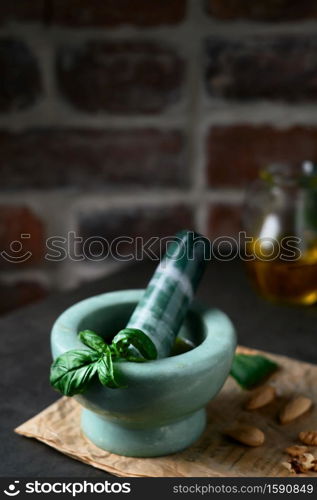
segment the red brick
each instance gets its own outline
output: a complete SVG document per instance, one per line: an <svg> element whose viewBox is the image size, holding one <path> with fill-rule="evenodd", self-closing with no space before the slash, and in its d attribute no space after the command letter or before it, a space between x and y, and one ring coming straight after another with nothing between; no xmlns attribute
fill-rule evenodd
<svg viewBox="0 0 317 500"><path fill-rule="evenodd" d="M247 19L262 21L282 21L317 18L317 5L315 0L303 0L299 2L298 0L240 0L206 0L206 6L207 12L213 17L224 20Z"/></svg>
<svg viewBox="0 0 317 500"><path fill-rule="evenodd" d="M130 24L142 27L156 26L162 24L176 24L182 21L185 14L186 0L162 0L154 2L147 0L86 0L69 0L66 2L63 0L52 0L52 22L58 24L73 26L98 26L113 27L123 24Z"/></svg>
<svg viewBox="0 0 317 500"><path fill-rule="evenodd" d="M86 112L103 112L123 114L148 113L158 113L179 100L180 96L184 70L183 62L173 49L153 42L137 41L120 41L106 42L90 41L80 47L64 46L58 51L57 60L57 74L59 89L64 98L75 107Z"/></svg>
<svg viewBox="0 0 317 500"><path fill-rule="evenodd" d="M254 36L232 40L213 37L207 41L207 53L205 73L207 90L210 96L240 100L265 99L294 102L305 101L317 99L317 36L272 36L268 37L260 36Z"/></svg>
<svg viewBox="0 0 317 500"><path fill-rule="evenodd" d="M42 85L37 61L27 46L21 41L9 38L0 38L0 65L1 71L0 94L0 112L14 111L27 108L33 105L41 97L42 89Z"/></svg>
<svg viewBox="0 0 317 500"><path fill-rule="evenodd" d="M21 206L16 206L2 205L0 208L0 264L1 268L16 267L16 268L30 266L41 262L44 254L44 238L43 225L41 221L29 208Z"/></svg>
<svg viewBox="0 0 317 500"><path fill-rule="evenodd" d="M0 314L3 314L18 308L39 300L44 298L47 294L47 290L43 286L38 283L32 282L20 282L13 284L7 284L3 282L0 282L0 293L1 297L0 308Z"/></svg>
<svg viewBox="0 0 317 500"><path fill-rule="evenodd" d="M186 206L180 205L165 207L166 206L157 207L148 206L138 207L132 207L118 209L106 210L97 210L89 212L80 212L78 215L79 232L85 241L89 238L105 238L109 245L116 239L124 236L132 238L143 237L145 241L154 236L161 238L164 237L173 236L177 231L185 228L192 229L194 224L192 210ZM129 243L125 244L120 244L119 252L126 255L133 251L133 246ZM101 247L97 243L92 249L92 254L87 256L90 258L99 253Z"/></svg>
<svg viewBox="0 0 317 500"><path fill-rule="evenodd" d="M296 126L284 129L279 129L268 126L237 125L229 127L211 127L207 140L207 171L209 185L215 187L243 187L249 182L255 179L258 174L258 170L272 163L279 162L301 162L305 160L317 161L317 127Z"/></svg>
<svg viewBox="0 0 317 500"><path fill-rule="evenodd" d="M212 239L220 237L223 238L230 237L237 238L238 234L241 229L241 206L237 206L229 204L223 203L216 203L212 204L209 208L208 223L208 236Z"/></svg>
<svg viewBox="0 0 317 500"><path fill-rule="evenodd" d="M42 22L45 17L45 0L16 0L12 1L5 1L1 2L0 9L0 24L5 24L13 22L29 22L38 21Z"/></svg>
<svg viewBox="0 0 317 500"><path fill-rule="evenodd" d="M0 132L0 163L1 189L8 189L73 187L91 189L146 186L150 187L165 186L186 186L189 182L189 174L186 155L185 141L181 132L176 130L162 131L150 129L116 130L117 131L60 129L58 130L37 130L21 133Z"/></svg>

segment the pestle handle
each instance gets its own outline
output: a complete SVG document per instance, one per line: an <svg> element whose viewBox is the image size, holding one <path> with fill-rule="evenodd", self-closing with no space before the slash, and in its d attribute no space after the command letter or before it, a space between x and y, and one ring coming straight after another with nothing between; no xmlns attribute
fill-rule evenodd
<svg viewBox="0 0 317 500"><path fill-rule="evenodd" d="M136 307L126 327L142 330L155 344L159 359L168 356L172 349L175 340L196 290L204 270L210 243L208 239L192 231L181 231L175 235L175 240L170 242L165 255L153 275L140 301Z"/></svg>

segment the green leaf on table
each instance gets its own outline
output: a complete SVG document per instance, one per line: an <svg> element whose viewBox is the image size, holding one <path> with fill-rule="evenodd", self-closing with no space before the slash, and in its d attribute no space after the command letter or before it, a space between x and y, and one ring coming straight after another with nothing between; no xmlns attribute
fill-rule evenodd
<svg viewBox="0 0 317 500"><path fill-rule="evenodd" d="M89 350L72 350L66 352L55 359L51 367L50 378L51 385L57 390L66 396L72 396L85 391L97 371L96 362L99 356L96 352Z"/></svg>
<svg viewBox="0 0 317 500"><path fill-rule="evenodd" d="M264 381L267 377L277 370L278 366L276 363L265 357L260 355L250 355L239 353L235 354L230 373L233 378L245 389L250 389Z"/></svg>
<svg viewBox="0 0 317 500"><path fill-rule="evenodd" d="M80 332L79 332L78 336L81 341L82 342L87 346L96 351L100 353L106 352L108 348L107 344L104 342L103 338L94 332L90 330L85 330Z"/></svg>
<svg viewBox="0 0 317 500"><path fill-rule="evenodd" d="M143 361L137 358L133 355L129 357L129 348L132 346L138 351L144 359L143 360L155 360L157 357L157 350L154 344L150 338L142 331L138 329L129 328L125 328L118 333L114 338L112 344L115 348L120 356L128 360L133 361Z"/></svg>

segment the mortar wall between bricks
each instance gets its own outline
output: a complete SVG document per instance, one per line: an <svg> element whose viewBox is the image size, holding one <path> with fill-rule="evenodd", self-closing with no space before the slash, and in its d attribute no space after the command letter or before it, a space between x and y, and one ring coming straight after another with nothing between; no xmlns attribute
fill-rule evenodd
<svg viewBox="0 0 317 500"><path fill-rule="evenodd" d="M289 136L295 143L293 153L298 160L308 150L315 160L314 142L317 132L317 101L310 87L299 85L298 95L288 100L287 87L273 96L266 93L254 95L246 89L243 97L220 86L228 80L228 67L219 65L213 69L213 80L219 93L210 92L206 75L211 60L207 50L208 44L218 42L221 57L226 57L227 45L239 43L244 52L244 44L251 44L257 55L257 39L263 54L274 40L278 44L291 39L293 47L312 47L309 61L303 62L297 77L304 79L314 61L314 45L317 39L316 11L308 2L303 2L302 10L297 6L297 19L290 15L283 20L282 10L273 12L272 1L268 6L269 13L249 8L234 11L223 15L219 2L198 0L176 1L168 9L167 2L161 2L157 23L145 18L143 1L136 2L141 7L137 14L124 14L128 4L124 1L120 19L95 22L95 2L91 2L90 11L83 18L65 10L63 2L51 2L51 8L47 9L45 2L34 3L34 11L27 14L21 0L19 10L0 8L0 39L17 40L36 62L41 80L28 83L28 98L13 96L10 109L0 109L0 143L3 137L3 156L0 160L0 170L5 173L0 191L1 206L28 209L42 221L44 237L56 234L66 237L69 231L80 231L82 217L104 212L111 218L121 217L128 210L139 213L142 206L145 219L148 210L168 208L171 214L181 205L189 215L188 221L199 231L211 237L218 237L222 229L234 236L239 229L239 213L246 183L254 178L257 169L274 159L275 152L265 145L265 138L276 143L281 157L287 156ZM94 65L89 67L90 81L103 70L98 61L107 50L134 49L134 62L130 69L135 78L135 86L123 104L108 103L110 98L98 109L98 93L103 92L96 86L93 106L88 94L79 94L71 79L79 79L77 72L61 76L56 67L58 54L63 46L63 64L81 68L85 52L92 42L102 47ZM115 268L114 262L104 262L99 267L94 263L66 261L55 267L43 262L38 267L4 269L0 270L0 282L41 281L49 288L75 287L81 280L105 274ZM109 138L117 137L120 146L120 133L130 145L144 134L152 139L146 153L142 144L137 147L143 170L129 169L129 159L133 158L132 149L124 159ZM82 176L78 176L80 162L86 162L83 150L75 160L70 141L82 144L90 137L89 142L100 152L92 162L93 178L82 169ZM241 135L254 141L252 161L244 163L238 172L234 169L235 154L241 155L238 142ZM113 158L113 164L125 162L125 175L117 178L114 166L103 168L102 155L107 154L107 142ZM155 88L155 81L145 74L142 61L148 65L152 55L159 65L152 70L158 81L164 76L162 89ZM163 173L158 157L150 151L161 151L162 143L168 152L171 171ZM36 139L39 135L47 147L36 153ZM63 174L68 161L73 162L74 173ZM178 145L164 145L164 136L168 142L177 136ZM62 134L65 134L65 148L58 154ZM103 171L107 182L107 190L100 184ZM233 55L232 64L239 68L240 61ZM295 76L298 68L289 68ZM60 171L54 169L54 162L58 163ZM79 2L87 9L88 2ZM137 100L132 100L139 89ZM58 147L53 146L58 136ZM272 89L269 80L266 88ZM125 15L128 23L121 21ZM109 0L105 4L113 8Z"/></svg>

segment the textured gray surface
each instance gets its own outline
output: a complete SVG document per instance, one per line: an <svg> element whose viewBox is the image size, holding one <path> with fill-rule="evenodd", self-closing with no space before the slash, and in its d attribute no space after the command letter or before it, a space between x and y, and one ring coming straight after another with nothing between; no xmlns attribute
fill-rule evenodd
<svg viewBox="0 0 317 500"><path fill-rule="evenodd" d="M105 477L105 473L73 460L34 440L24 438L13 433L13 428L40 411L59 397L50 387L48 381L48 371L51 360L49 348L49 339L50 329L55 318L67 307L79 300L95 294L113 290L144 287L149 279L153 270L153 264L144 263L135 265L95 283L87 285L74 292L56 295L40 303L20 310L0 319L1 343L1 402L0 425L0 475L33 477L68 476ZM238 262L225 263L215 262L210 264L199 290L198 297L209 305L221 308L231 317L238 331L239 343L317 363L317 307L303 308L293 308L271 304L255 295L247 282L243 266Z"/></svg>

